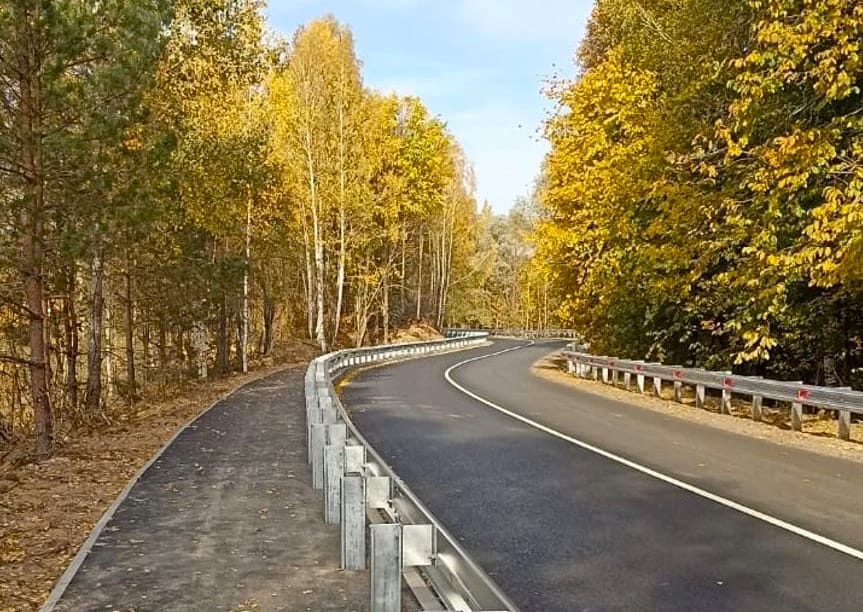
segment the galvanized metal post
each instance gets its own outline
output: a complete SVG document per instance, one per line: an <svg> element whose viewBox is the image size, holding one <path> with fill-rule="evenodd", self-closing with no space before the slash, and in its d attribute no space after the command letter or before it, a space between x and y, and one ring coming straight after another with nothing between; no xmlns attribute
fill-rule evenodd
<svg viewBox="0 0 863 612"><path fill-rule="evenodd" d="M436 534L433 524L412 524L402 526L403 567L420 567L433 565L436 553Z"/></svg>
<svg viewBox="0 0 863 612"><path fill-rule="evenodd" d="M759 395L755 395L752 397L751 408L751 415L753 420L757 421L761 421L762 417L763 397Z"/></svg>
<svg viewBox="0 0 863 612"><path fill-rule="evenodd" d="M662 379L658 377L653 377L653 383L654 393L656 397L662 398Z"/></svg>
<svg viewBox="0 0 863 612"><path fill-rule="evenodd" d="M324 494L324 514L325 522L329 524L336 524L340 523L341 503L341 483L344 473L344 444L326 445L324 452L325 481Z"/></svg>
<svg viewBox="0 0 863 612"><path fill-rule="evenodd" d="M340 445L344 446L346 444L347 436L347 425L342 423L327 424L327 444L332 445Z"/></svg>
<svg viewBox="0 0 863 612"><path fill-rule="evenodd" d="M366 460L366 456L365 447L357 444L348 444L345 448L345 474L361 474L363 470Z"/></svg>
<svg viewBox="0 0 863 612"><path fill-rule="evenodd" d="M638 390L641 394L645 394L645 374L637 374L636 377Z"/></svg>
<svg viewBox="0 0 863 612"><path fill-rule="evenodd" d="M631 373L629 372L624 372L624 386L627 391L631 391Z"/></svg>
<svg viewBox="0 0 863 612"><path fill-rule="evenodd" d="M696 399L695 404L697 409L703 409L705 405L706 394L706 390L705 385L699 384L696 387Z"/></svg>
<svg viewBox="0 0 863 612"><path fill-rule="evenodd" d="M721 405L720 408L722 414L731 414L731 405L732 393L730 389L724 388L722 391Z"/></svg>
<svg viewBox="0 0 863 612"><path fill-rule="evenodd" d="M371 563L371 612L401 612L402 606L402 594L401 577L403 568L402 559L402 526L398 524L374 524L370 526L371 538L371 549L370 553Z"/></svg>
<svg viewBox="0 0 863 612"><path fill-rule="evenodd" d="M851 412L846 410L840 410L838 413L838 437L843 440L849 440L851 431Z"/></svg>
<svg viewBox="0 0 863 612"><path fill-rule="evenodd" d="M619 376L619 371L616 369L612 369L611 374L611 382L612 386L616 387L618 386Z"/></svg>
<svg viewBox="0 0 863 612"><path fill-rule="evenodd" d="M342 480L342 488L341 499L342 503L341 514L341 568L349 570L364 570L366 566L366 538L365 534L366 520L366 502L365 479L360 476L345 476Z"/></svg>
<svg viewBox="0 0 863 612"><path fill-rule="evenodd" d="M802 431L803 427L803 404L799 402L793 402L791 408L791 423L793 431Z"/></svg>
<svg viewBox="0 0 863 612"><path fill-rule="evenodd" d="M366 478L366 501L369 509L385 509L390 506L392 497L392 483L389 477L370 476Z"/></svg>
<svg viewBox="0 0 863 612"><path fill-rule="evenodd" d="M607 367L603 367L602 370L602 379L603 383L608 384L609 382L609 370Z"/></svg>
<svg viewBox="0 0 863 612"><path fill-rule="evenodd" d="M326 434L326 426L321 423L313 423L311 427L310 443L310 447L312 455L312 482L314 490L321 490L323 487L324 473L324 450Z"/></svg>
<svg viewBox="0 0 863 612"><path fill-rule="evenodd" d="M307 398L307 416L306 420L307 440L307 463L313 464L313 451L315 447L313 443L312 434L312 425L322 423L322 418L317 395L317 387L313 385L312 396Z"/></svg>
<svg viewBox="0 0 863 612"><path fill-rule="evenodd" d="M681 403L683 399L683 385L682 381L676 380L674 381L673 396L675 402Z"/></svg>

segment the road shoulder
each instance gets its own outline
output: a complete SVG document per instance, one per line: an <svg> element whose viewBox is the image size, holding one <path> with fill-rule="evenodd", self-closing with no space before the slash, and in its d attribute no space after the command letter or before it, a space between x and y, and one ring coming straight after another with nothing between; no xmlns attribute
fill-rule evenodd
<svg viewBox="0 0 863 612"><path fill-rule="evenodd" d="M560 385L650 410L669 416L697 423L717 429L815 453L824 456L838 458L863 463L863 425L854 423L851 441L844 441L826 433L827 428L835 428L835 421L820 421L810 414L802 432L795 432L785 423L787 411L765 409L765 420L759 423L749 418L748 407L736 401L732 409L732 415L720 415L717 409L697 410L694 405L694 398L686 396L683 404L667 399L660 399L652 395L644 395L596 381L575 377L564 372L562 360L554 353L535 362L531 368L531 373L538 378Z"/></svg>

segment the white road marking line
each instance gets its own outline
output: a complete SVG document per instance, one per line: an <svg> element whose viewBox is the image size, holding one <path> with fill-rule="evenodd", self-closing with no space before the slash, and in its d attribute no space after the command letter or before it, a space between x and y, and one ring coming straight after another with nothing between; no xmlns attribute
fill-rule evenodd
<svg viewBox="0 0 863 612"><path fill-rule="evenodd" d="M863 561L863 551L821 535L783 520L662 473L558 431L500 406L467 389L452 378L452 372L458 368L469 363L521 349L534 344L530 343L467 359L453 365L445 371L444 376L448 383L473 399L495 410L548 434L649 476L694 494L822 545Z"/></svg>

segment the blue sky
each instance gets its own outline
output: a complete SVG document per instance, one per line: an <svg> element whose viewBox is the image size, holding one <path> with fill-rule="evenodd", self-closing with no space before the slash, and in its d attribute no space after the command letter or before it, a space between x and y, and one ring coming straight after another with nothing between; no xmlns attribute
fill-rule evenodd
<svg viewBox="0 0 863 612"><path fill-rule="evenodd" d="M540 93L544 79L555 74L569 76L574 73L573 59L593 2L589 0L269 0L267 14L271 27L289 37L300 24L329 12L352 28L366 84L381 91L420 96L431 111L443 119L464 148L476 171L478 199L489 201L498 213L509 209L517 196L529 193L547 148L538 131L550 105Z"/></svg>

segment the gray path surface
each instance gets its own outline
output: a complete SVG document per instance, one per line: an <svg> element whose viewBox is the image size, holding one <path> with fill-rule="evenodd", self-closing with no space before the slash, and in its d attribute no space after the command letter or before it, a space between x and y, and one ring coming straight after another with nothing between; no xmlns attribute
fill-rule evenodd
<svg viewBox="0 0 863 612"><path fill-rule="evenodd" d="M863 562L650 477L530 427L474 401L444 382L444 370L468 357L519 344L500 340L493 347L394 365L361 373L343 393L362 433L525 611L627 610L724 611L764 610L860 612L863 602L858 586ZM711 491L851 545L863 540L863 472L858 464L823 457L726 432L549 382L531 375L529 366L556 346L544 344L467 364L453 373L459 383L493 402L578 438Z"/></svg>
<svg viewBox="0 0 863 612"><path fill-rule="evenodd" d="M145 473L113 517L55 609L64 612L78 612L102 610L167 611L285 610L295 611L367 610L369 602L368 575L364 572L339 572L339 528L322 523L322 498L310 488L311 474L306 462L302 371L294 369L251 383L211 409L178 437L161 458Z"/></svg>

